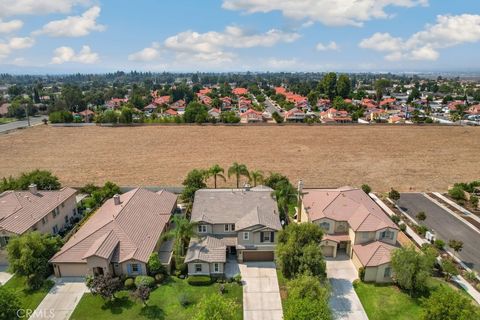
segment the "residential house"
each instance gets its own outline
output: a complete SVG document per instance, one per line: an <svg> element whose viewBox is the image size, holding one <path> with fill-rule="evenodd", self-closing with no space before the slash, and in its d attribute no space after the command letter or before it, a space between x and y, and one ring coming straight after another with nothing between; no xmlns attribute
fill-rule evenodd
<svg viewBox="0 0 480 320"><path fill-rule="evenodd" d="M105 107L108 109L115 110L113 109L118 109L124 104L128 102L128 98L113 98L111 99L105 103Z"/></svg>
<svg viewBox="0 0 480 320"><path fill-rule="evenodd" d="M232 99L229 97L223 97L222 99L221 97L222 105L222 110L230 110L232 107Z"/></svg>
<svg viewBox="0 0 480 320"><path fill-rule="evenodd" d="M240 122L243 123L262 122L263 120L263 116L262 112L257 111L253 109L249 109L245 112L240 114Z"/></svg>
<svg viewBox="0 0 480 320"><path fill-rule="evenodd" d="M233 88L232 92L234 95L239 96L245 95L248 94L248 89L239 87L234 89Z"/></svg>
<svg viewBox="0 0 480 320"><path fill-rule="evenodd" d="M252 107L252 101L249 99L243 98L245 97L240 97L240 98L238 102L238 110L240 113L244 113Z"/></svg>
<svg viewBox="0 0 480 320"><path fill-rule="evenodd" d="M166 95L167 96L162 96L154 98L153 103L158 106L166 105L169 104L170 100L170 96Z"/></svg>
<svg viewBox="0 0 480 320"><path fill-rule="evenodd" d="M38 189L36 185L32 184L27 191L6 191L0 194L0 248L5 247L8 243L9 238L13 236L18 236L30 231L38 231L42 233L47 233L56 234L67 226L71 224L74 218L77 214L76 190L68 187L65 187L59 190L46 191Z"/></svg>
<svg viewBox="0 0 480 320"><path fill-rule="evenodd" d="M471 115L480 115L480 104L476 105L470 106L466 112L467 113L469 113Z"/></svg>
<svg viewBox="0 0 480 320"><path fill-rule="evenodd" d="M8 110L10 106L10 104L8 103L4 103L0 105L0 117L6 117L8 114Z"/></svg>
<svg viewBox="0 0 480 320"><path fill-rule="evenodd" d="M85 110L78 113L78 114L82 119L85 122L92 122L95 116L95 112L89 109L87 109Z"/></svg>
<svg viewBox="0 0 480 320"><path fill-rule="evenodd" d="M176 111L180 114L183 114L185 112L186 106L186 102L183 100L178 100L170 105L170 108Z"/></svg>
<svg viewBox="0 0 480 320"><path fill-rule="evenodd" d="M188 265L188 274L193 275L211 275L222 276L229 259L236 259L240 262L255 261L273 261L275 257L275 248L277 241L277 233L282 229L276 201L272 196L273 189L261 186L260 187L239 189L203 189L196 192L190 220L198 224L198 237L191 238L185 260Z"/></svg>
<svg viewBox="0 0 480 320"><path fill-rule="evenodd" d="M309 189L301 190L302 197L301 202L300 214L297 214L299 222L309 222L319 225L325 233L321 243L322 250L325 257L335 258L339 255L345 255L351 258L356 268L365 268L365 281L380 282L390 282L392 274L390 263L391 252L397 247L397 236L399 228L366 193L359 189L347 187L337 189Z"/></svg>
<svg viewBox="0 0 480 320"><path fill-rule="evenodd" d="M68 241L50 261L53 265L56 277L111 274L115 276L124 275L128 276L145 275L147 271L146 266L149 258L153 252L158 252L162 263L168 268L171 262L171 243L162 240L162 236L168 231L170 218L176 207L178 197L174 194L163 190L156 192L141 188L137 188L121 195L117 195L106 201Z"/></svg>
<svg viewBox="0 0 480 320"><path fill-rule="evenodd" d="M221 112L219 109L215 108L211 108L208 112L209 116L214 118L218 120L219 118L220 120L220 116Z"/></svg>
<svg viewBox="0 0 480 320"><path fill-rule="evenodd" d="M292 108L292 109L284 113L284 117L285 121L290 122L301 122L305 120L306 115L303 111L298 109L299 108Z"/></svg>
<svg viewBox="0 0 480 320"><path fill-rule="evenodd" d="M152 103L150 103L150 104L145 107L144 106L144 111L147 113L154 113L157 109L157 105L156 105Z"/></svg>
<svg viewBox="0 0 480 320"><path fill-rule="evenodd" d="M348 112L344 110L337 110L334 108L329 108L328 110L320 113L320 119L324 122L348 123L352 122L352 120L351 116L349 116Z"/></svg>

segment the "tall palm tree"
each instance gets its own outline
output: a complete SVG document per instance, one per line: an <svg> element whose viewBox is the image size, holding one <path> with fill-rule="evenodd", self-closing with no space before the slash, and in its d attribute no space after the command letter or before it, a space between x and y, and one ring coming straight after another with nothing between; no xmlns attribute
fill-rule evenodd
<svg viewBox="0 0 480 320"><path fill-rule="evenodd" d="M174 245L176 258L178 258L185 255L185 248L188 244L190 238L197 235L197 222L192 222L183 217L175 216L172 219L173 228L168 231L163 237L164 240L174 239Z"/></svg>
<svg viewBox="0 0 480 320"><path fill-rule="evenodd" d="M253 181L253 186L256 187L257 185L257 183L263 183L264 177L263 171L257 170L255 171L250 172L250 176L252 181Z"/></svg>
<svg viewBox="0 0 480 320"><path fill-rule="evenodd" d="M250 181L250 175L248 170L245 164L239 164L236 162L234 162L230 168L228 170L228 175L229 179L232 175L235 175L236 179L236 185L238 189L239 187L240 177L243 176L249 179Z"/></svg>
<svg viewBox="0 0 480 320"><path fill-rule="evenodd" d="M288 220L289 206L291 204L295 204L297 201L297 191L289 182L285 181L280 181L276 186L274 192L273 192L275 196L282 218Z"/></svg>
<svg viewBox="0 0 480 320"><path fill-rule="evenodd" d="M216 190L217 186L217 177L221 178L225 183L226 179L224 175L224 169L217 164L214 164L209 170L209 175L214 177L214 187Z"/></svg>

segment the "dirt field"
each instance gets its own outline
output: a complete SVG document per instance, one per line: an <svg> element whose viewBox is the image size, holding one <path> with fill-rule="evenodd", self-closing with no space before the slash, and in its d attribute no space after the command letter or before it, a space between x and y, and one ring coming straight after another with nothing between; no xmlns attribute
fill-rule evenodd
<svg viewBox="0 0 480 320"><path fill-rule="evenodd" d="M78 128L58 128L39 126L33 128L0 135L0 177L12 175L37 168L52 170L61 180L64 185L79 186L89 182L102 183L108 179L121 185L136 186L179 186L187 172L194 168L202 168L217 163L226 168L234 161L247 164L250 169L260 169L265 172L276 171L287 175L294 182L303 178L307 187L332 187L346 185L358 186L367 182L375 191L387 191L391 186L401 190L442 191L455 182L480 178L480 128L466 127L396 127L340 126L318 127L297 126L279 127L205 127L195 126L115 128L90 127ZM235 184L232 178L227 184Z"/></svg>

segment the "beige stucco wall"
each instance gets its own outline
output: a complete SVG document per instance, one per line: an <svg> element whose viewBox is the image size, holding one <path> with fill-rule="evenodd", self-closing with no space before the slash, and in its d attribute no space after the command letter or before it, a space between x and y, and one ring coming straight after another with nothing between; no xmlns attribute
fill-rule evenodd
<svg viewBox="0 0 480 320"><path fill-rule="evenodd" d="M134 260L129 260L120 264L121 270L123 275L124 274L129 276L146 275L147 273L146 264L142 262ZM140 268L141 268L140 272L136 273L128 273L128 265L130 264L139 264Z"/></svg>
<svg viewBox="0 0 480 320"><path fill-rule="evenodd" d="M329 223L329 228L327 229L323 229L325 233L329 234L333 234L335 230L335 224L336 222L334 220L326 218L322 218L314 221L315 224L320 226L320 224L325 222Z"/></svg>
<svg viewBox="0 0 480 320"><path fill-rule="evenodd" d="M218 263L219 265L219 272L214 272L214 263L198 262L190 262L192 263L188 263L188 274L191 275L222 275L224 272L224 263ZM202 271L200 272L196 272L195 269L195 265L198 264L202 265Z"/></svg>
<svg viewBox="0 0 480 320"><path fill-rule="evenodd" d="M351 258L354 265L357 270L357 271L363 266L359 259L355 253L356 252L353 252L352 257L353 258Z"/></svg>
<svg viewBox="0 0 480 320"><path fill-rule="evenodd" d="M355 244L358 244L367 243L375 240L376 233L374 232L356 232L355 240Z"/></svg>
<svg viewBox="0 0 480 320"><path fill-rule="evenodd" d="M207 232L203 233L198 232L198 228L197 226L197 231L199 236L203 236L205 235L212 234L213 229L212 226L212 225L204 223L200 223L197 225L206 225L207 227Z"/></svg>
<svg viewBox="0 0 480 320"><path fill-rule="evenodd" d="M229 231L225 231L225 224L214 224L212 227L212 232L213 234L231 236L236 235L236 231ZM230 230L231 227L229 225L229 230Z"/></svg>
<svg viewBox="0 0 480 320"><path fill-rule="evenodd" d="M364 281L366 282L387 283L392 281L391 277L384 277L385 269L391 265L389 263L378 266L374 267L366 267L365 270L365 276Z"/></svg>
<svg viewBox="0 0 480 320"><path fill-rule="evenodd" d="M386 229L382 229L376 232L375 236L375 240L380 240L389 243L393 245L396 243L398 234L398 230L389 228L384 228ZM388 230L394 233L393 238L394 239L390 239L386 238L381 239L381 233L386 230Z"/></svg>
<svg viewBox="0 0 480 320"><path fill-rule="evenodd" d="M60 277L81 277L85 276L90 273L91 275L91 271L89 272L88 268L87 263L60 263L58 264L54 264L54 268L55 276Z"/></svg>
<svg viewBox="0 0 480 320"><path fill-rule="evenodd" d="M59 214L54 218L52 212L48 213L47 220L45 224L40 220L35 224L31 226L30 231L32 231L36 228L39 232L44 233L53 233L53 228L56 224L59 231L64 227L65 223L65 217L71 218L74 214L73 210L76 210L76 197L77 196L73 195L64 202L63 201L64 206L60 205L58 206L59 210Z"/></svg>
<svg viewBox="0 0 480 320"><path fill-rule="evenodd" d="M329 240L322 240L320 245L321 247L328 246L333 247L333 257L336 257L337 252L337 248L338 244L336 242Z"/></svg>
<svg viewBox="0 0 480 320"><path fill-rule="evenodd" d="M267 229L266 229L258 231L244 230L242 230L238 231L237 238L237 243L240 245L247 245L268 246L273 246L277 243L278 239L278 232L273 230ZM273 231L274 233L274 241L272 242L261 242L260 239L261 239L260 232L271 232ZM248 240L244 240L243 235L244 231L249 233L249 238Z"/></svg>

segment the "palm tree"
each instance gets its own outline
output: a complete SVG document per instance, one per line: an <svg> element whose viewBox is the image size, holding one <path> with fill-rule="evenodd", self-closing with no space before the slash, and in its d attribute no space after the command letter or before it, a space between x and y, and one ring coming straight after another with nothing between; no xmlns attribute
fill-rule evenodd
<svg viewBox="0 0 480 320"><path fill-rule="evenodd" d="M280 181L276 186L274 193L276 200L277 198L277 203L281 213L284 219L288 220L289 206L291 204L295 204L297 201L297 191L289 182L285 181Z"/></svg>
<svg viewBox="0 0 480 320"><path fill-rule="evenodd" d="M250 172L251 181L252 179L253 181L253 186L255 187L257 186L257 182L259 183L263 183L264 177L264 175L262 171L258 170Z"/></svg>
<svg viewBox="0 0 480 320"><path fill-rule="evenodd" d="M216 190L217 186L217 177L221 178L225 183L226 179L224 175L224 169L217 164L214 164L209 170L209 176L213 176L214 178L214 187Z"/></svg>
<svg viewBox="0 0 480 320"><path fill-rule="evenodd" d="M197 232L197 222L192 222L187 219L183 217L173 216L172 222L173 228L168 231L163 237L164 240L174 239L175 254L177 258L184 256L185 252L184 253L185 248L188 244L189 238L196 236Z"/></svg>
<svg viewBox="0 0 480 320"><path fill-rule="evenodd" d="M228 170L228 175L229 179L232 175L235 175L236 179L236 185L238 189L239 187L240 177L243 176L249 179L250 181L250 175L248 170L245 164L239 164L236 162L234 162L230 168Z"/></svg>

